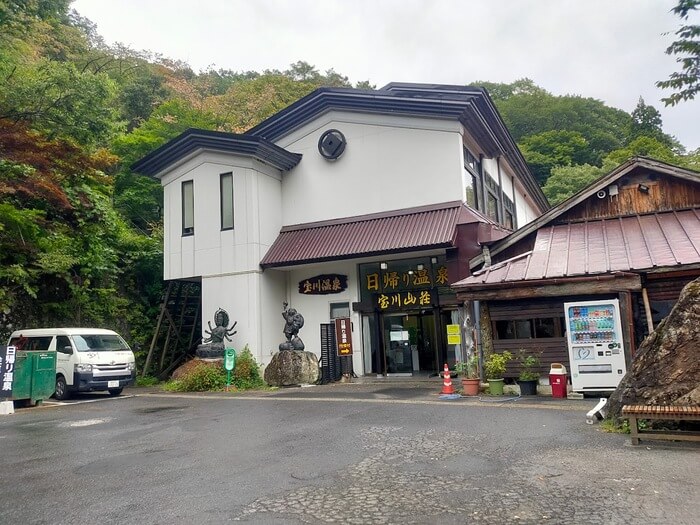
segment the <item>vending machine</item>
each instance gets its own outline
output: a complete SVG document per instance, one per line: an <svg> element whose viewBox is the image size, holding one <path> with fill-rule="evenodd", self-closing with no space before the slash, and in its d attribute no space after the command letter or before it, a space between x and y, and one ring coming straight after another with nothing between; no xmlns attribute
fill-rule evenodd
<svg viewBox="0 0 700 525"><path fill-rule="evenodd" d="M567 338L571 372L572 390L576 392L597 391L613 391L618 385L626 372L625 348L623 342L618 299L598 301L571 302L564 304L567 330Z"/></svg>

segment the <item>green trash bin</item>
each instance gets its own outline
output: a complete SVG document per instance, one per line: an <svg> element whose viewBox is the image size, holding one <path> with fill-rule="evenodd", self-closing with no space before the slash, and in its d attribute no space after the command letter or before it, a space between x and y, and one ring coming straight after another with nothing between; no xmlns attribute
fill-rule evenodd
<svg viewBox="0 0 700 525"><path fill-rule="evenodd" d="M12 400L26 400L32 404L39 404L53 395L55 389L56 373L56 352L42 351L16 351L12 395Z"/></svg>

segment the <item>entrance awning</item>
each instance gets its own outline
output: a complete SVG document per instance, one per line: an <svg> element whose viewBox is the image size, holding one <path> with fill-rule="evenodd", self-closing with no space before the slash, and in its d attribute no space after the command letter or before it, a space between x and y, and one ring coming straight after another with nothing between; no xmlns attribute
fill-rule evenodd
<svg viewBox="0 0 700 525"><path fill-rule="evenodd" d="M493 222L459 201L353 217L284 227L260 263L262 268L273 268L327 261L357 258L377 255L454 247L458 225L474 222Z"/></svg>

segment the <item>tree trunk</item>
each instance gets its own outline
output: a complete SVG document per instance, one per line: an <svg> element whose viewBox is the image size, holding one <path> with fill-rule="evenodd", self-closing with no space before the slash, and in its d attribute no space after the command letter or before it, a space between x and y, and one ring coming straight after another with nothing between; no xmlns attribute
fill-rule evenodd
<svg viewBox="0 0 700 525"><path fill-rule="evenodd" d="M664 405L700 405L700 277L685 286L676 304L670 313L643 342L639 348L630 368L620 384L610 397L607 405L608 417L620 424L622 405L633 404Z"/></svg>

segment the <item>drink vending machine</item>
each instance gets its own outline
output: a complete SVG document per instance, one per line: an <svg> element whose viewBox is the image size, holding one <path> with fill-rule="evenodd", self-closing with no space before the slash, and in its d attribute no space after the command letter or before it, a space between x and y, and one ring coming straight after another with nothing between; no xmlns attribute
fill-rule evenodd
<svg viewBox="0 0 700 525"><path fill-rule="evenodd" d="M567 331L567 338L571 370L572 390L576 392L597 391L612 391L617 387L626 372L625 350L622 335L618 299L564 303Z"/></svg>

